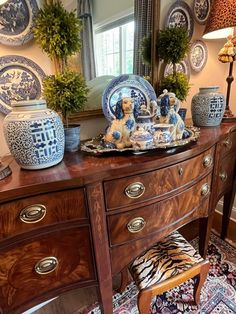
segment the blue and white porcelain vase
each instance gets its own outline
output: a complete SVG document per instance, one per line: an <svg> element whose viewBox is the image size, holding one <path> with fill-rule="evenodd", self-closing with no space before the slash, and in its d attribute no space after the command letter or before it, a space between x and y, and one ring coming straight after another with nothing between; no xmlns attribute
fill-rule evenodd
<svg viewBox="0 0 236 314"><path fill-rule="evenodd" d="M211 86L209 87L199 88L199 93L193 96L192 101L191 108L193 124L196 126L217 126L221 123L224 113L226 104L224 95L218 92L219 86Z"/></svg>
<svg viewBox="0 0 236 314"><path fill-rule="evenodd" d="M4 135L10 151L17 162L22 168L33 170L46 168L57 164L63 159L65 142L64 135L64 130L62 122L57 113L47 108L45 100L31 100L27 101L18 102L12 105L13 110L5 117L3 125L4 125Z"/></svg>

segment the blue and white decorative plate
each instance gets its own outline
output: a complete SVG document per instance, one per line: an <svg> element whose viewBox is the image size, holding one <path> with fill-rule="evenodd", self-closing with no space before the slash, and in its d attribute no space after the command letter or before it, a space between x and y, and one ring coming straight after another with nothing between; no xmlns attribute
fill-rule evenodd
<svg viewBox="0 0 236 314"><path fill-rule="evenodd" d="M194 71L198 72L202 70L206 64L208 55L208 52L206 44L202 41L201 40L197 40L193 42L190 48L189 58L191 67Z"/></svg>
<svg viewBox="0 0 236 314"><path fill-rule="evenodd" d="M187 77L189 81L190 78L190 67L188 59L187 58L183 60L176 64L176 71L179 73L184 73ZM169 76L167 75L173 74L173 64L166 64L164 67L164 77Z"/></svg>
<svg viewBox="0 0 236 314"><path fill-rule="evenodd" d="M209 15L210 10L211 6L211 0L194 0L193 7L193 12L195 20L200 24L205 24Z"/></svg>
<svg viewBox="0 0 236 314"><path fill-rule="evenodd" d="M15 55L9 55L0 57L0 111L5 114L8 114L11 110L11 103L14 102L27 100L38 99L41 97L42 85L42 79L46 76L42 69L34 62L27 58Z"/></svg>
<svg viewBox="0 0 236 314"><path fill-rule="evenodd" d="M13 46L17 46L25 44L33 38L32 28L34 23L33 22L38 10L37 0L8 0L5 4L1 5L0 16L0 43L3 44Z"/></svg>
<svg viewBox="0 0 236 314"><path fill-rule="evenodd" d="M115 113L116 109L117 102L121 100L124 97L130 97L134 99L134 103L135 111L138 113L141 105L144 104L149 107L151 101L158 101L154 90L152 86L148 81L141 77L137 75L129 74L125 74L114 78L108 85L104 91L102 98L102 106L103 112L107 120L110 121L116 119Z"/></svg>
<svg viewBox="0 0 236 314"><path fill-rule="evenodd" d="M166 23L165 22L166 27L183 27L188 30L189 34L189 38L191 38L193 33L194 26L194 22L192 13L191 9L186 2L185 2L181 0L179 1L174 1L174 2L171 6L167 14Z"/></svg>

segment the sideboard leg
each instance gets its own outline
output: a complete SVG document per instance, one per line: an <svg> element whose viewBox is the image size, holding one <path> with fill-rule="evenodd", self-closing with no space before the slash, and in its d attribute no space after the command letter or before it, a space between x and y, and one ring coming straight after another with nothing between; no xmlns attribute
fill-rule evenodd
<svg viewBox="0 0 236 314"><path fill-rule="evenodd" d="M224 195L223 210L222 224L221 231L221 237L224 241L226 237L227 236L227 232L229 224L231 214L234 201L235 194L236 188L236 180L235 180L231 190Z"/></svg>
<svg viewBox="0 0 236 314"><path fill-rule="evenodd" d="M211 212L208 217L204 217L200 218L199 223L199 251L200 255L204 258L206 258L208 245L212 224L213 222L214 212Z"/></svg>
<svg viewBox="0 0 236 314"><path fill-rule="evenodd" d="M99 287L98 286L101 307L104 314L113 314L112 294L113 296L112 285L111 264L109 250L109 244L108 240L106 223L105 210L104 200L103 195L102 183L99 182L88 186L87 189L88 205L89 209L92 232L93 243L94 247L97 272Z"/></svg>

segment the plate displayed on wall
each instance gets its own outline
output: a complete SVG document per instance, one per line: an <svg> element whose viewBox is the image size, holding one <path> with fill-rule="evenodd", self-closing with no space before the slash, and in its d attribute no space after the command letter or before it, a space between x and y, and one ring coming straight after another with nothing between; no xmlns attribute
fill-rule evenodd
<svg viewBox="0 0 236 314"><path fill-rule="evenodd" d="M0 57L0 112L7 114L11 111L11 103L14 102L26 100L37 99L41 97L42 85L42 79L46 76L42 69L34 62L27 58L15 55L9 55Z"/></svg>
<svg viewBox="0 0 236 314"><path fill-rule="evenodd" d="M211 6L211 0L194 0L193 7L193 12L195 20L200 24L205 24L209 15L210 10Z"/></svg>
<svg viewBox="0 0 236 314"><path fill-rule="evenodd" d="M204 42L200 40L196 40L191 44L190 51L189 55L190 65L193 70L197 72L201 71L204 67L207 61L208 53L207 47L205 43Z"/></svg>
<svg viewBox="0 0 236 314"><path fill-rule="evenodd" d="M33 29L33 22L38 10L37 0L8 0L5 4L1 5L0 16L0 43L5 45L16 46L25 44L33 38L32 27Z"/></svg>
<svg viewBox="0 0 236 314"><path fill-rule="evenodd" d="M190 67L188 59L185 59L176 64L176 71L182 73L184 73L190 80ZM162 72L165 78L168 75L173 74L173 64L167 64L165 65L164 66L164 71Z"/></svg>
<svg viewBox="0 0 236 314"><path fill-rule="evenodd" d="M166 23L165 22L166 27L174 27L178 26L179 27L183 27L188 30L189 34L189 38L191 38L193 33L194 26L194 22L192 13L191 9L186 2L179 0L181 1L176 0L171 6L167 14Z"/></svg>
<svg viewBox="0 0 236 314"><path fill-rule="evenodd" d="M137 116L141 105L145 104L148 108L152 101L158 101L154 90L152 86L148 81L141 77L137 75L130 74L124 74L126 75L121 75L111 80L104 91L102 98L102 106L103 112L108 121L112 121L112 120L116 119L116 115L115 115L117 102L118 102L124 97L129 97L133 98L134 102L135 109Z"/></svg>

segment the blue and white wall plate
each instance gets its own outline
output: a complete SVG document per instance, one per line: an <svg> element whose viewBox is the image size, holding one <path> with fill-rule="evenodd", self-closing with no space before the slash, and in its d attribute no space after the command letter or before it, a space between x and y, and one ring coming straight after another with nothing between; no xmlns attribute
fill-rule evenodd
<svg viewBox="0 0 236 314"><path fill-rule="evenodd" d="M130 97L134 99L134 104L137 115L140 109L141 104L145 104L148 108L152 100L153 101L157 102L157 98L154 90L151 84L146 80L140 76L131 74L119 75L121 76L116 77L109 83L104 91L102 98L102 106L103 112L107 120L110 121L114 120L116 118L115 114L117 102L121 100L124 97Z"/></svg>
<svg viewBox="0 0 236 314"><path fill-rule="evenodd" d="M32 27L33 29L34 19L38 11L38 6L36 0L8 0L5 4L1 5L0 14L0 43L6 45L13 46L17 46L25 44L33 38Z"/></svg>
<svg viewBox="0 0 236 314"><path fill-rule="evenodd" d="M12 102L15 102L27 100L38 99L41 97L42 85L42 79L46 76L44 72L36 63L31 60L27 58L16 55L8 55L6 56L0 57L0 112L7 114L12 110L11 105Z"/></svg>
<svg viewBox="0 0 236 314"><path fill-rule="evenodd" d="M194 0L193 7L193 12L195 20L200 24L205 24L209 15L210 10L211 6L211 0Z"/></svg>
<svg viewBox="0 0 236 314"><path fill-rule="evenodd" d="M166 21L165 23L166 27L183 27L187 29L189 34L189 38L191 38L193 34L194 24L193 15L191 9L187 3L181 0L179 1L174 1L174 2L169 9L168 13L167 14Z"/></svg>
<svg viewBox="0 0 236 314"><path fill-rule="evenodd" d="M206 64L208 56L208 52L206 44L203 41L199 40L195 40L191 45L189 55L189 59L191 68L196 72L200 72L204 67Z"/></svg>
<svg viewBox="0 0 236 314"><path fill-rule="evenodd" d="M184 73L187 77L189 81L190 77L190 67L189 62L187 58L184 58L186 59L180 61L180 62L176 64L176 71L180 73ZM163 76L166 77L168 75L173 74L173 64L164 64L164 71Z"/></svg>

